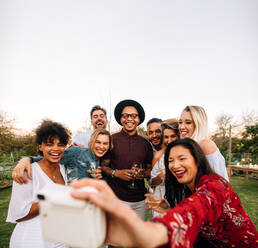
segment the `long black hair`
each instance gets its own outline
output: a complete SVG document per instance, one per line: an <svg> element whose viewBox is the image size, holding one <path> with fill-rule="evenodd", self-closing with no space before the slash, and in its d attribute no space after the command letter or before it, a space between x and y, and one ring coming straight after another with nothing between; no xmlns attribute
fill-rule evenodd
<svg viewBox="0 0 258 248"><path fill-rule="evenodd" d="M195 162L197 166L197 174L195 180L195 187L199 180L203 175L208 174L212 174L216 173L212 170L206 157L198 143L193 140L189 138L184 139L179 139L172 142L167 146L165 153L165 161L166 173L165 186L166 190L165 197L171 207L175 206L185 198L192 193L189 188L185 185L178 182L176 178L169 169L168 165L169 153L172 148L177 146L181 146L189 150L189 151L193 157Z"/></svg>

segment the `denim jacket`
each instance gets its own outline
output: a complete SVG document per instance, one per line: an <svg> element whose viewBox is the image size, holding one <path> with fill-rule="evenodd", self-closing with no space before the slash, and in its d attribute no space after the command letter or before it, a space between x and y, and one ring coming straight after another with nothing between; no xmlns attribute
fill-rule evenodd
<svg viewBox="0 0 258 248"><path fill-rule="evenodd" d="M77 167L78 175L74 175L75 172L69 173L67 173L67 179L73 178L74 177L78 177L78 179L80 179L86 177L91 177L91 175L87 172L90 168L90 164L94 161L97 168L100 164L100 163L99 159L95 161L95 155L88 149L90 148L85 148L83 149L78 146L71 146L66 149L63 156L60 161L61 162L59 163L64 165L66 171L72 170L72 169ZM35 157L30 157L31 161L31 163L40 161L43 158Z"/></svg>
<svg viewBox="0 0 258 248"><path fill-rule="evenodd" d="M63 164L66 170L67 171L71 170L76 167L77 167L78 173L77 177L80 179L86 177L91 177L88 171L90 168L90 164L95 162L95 167L99 166L99 160L95 161L95 155L88 149L90 148L85 148L83 149L78 146L73 146L66 149L63 156L60 161L60 164ZM73 177L74 175L68 173L68 180L70 178L69 177Z"/></svg>

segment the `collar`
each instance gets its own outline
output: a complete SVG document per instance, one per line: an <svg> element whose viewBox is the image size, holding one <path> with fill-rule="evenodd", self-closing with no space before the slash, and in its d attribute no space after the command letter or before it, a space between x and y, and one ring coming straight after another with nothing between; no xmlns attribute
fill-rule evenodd
<svg viewBox="0 0 258 248"><path fill-rule="evenodd" d="M135 133L136 134L130 135L126 132L125 132L123 128L122 127L122 129L120 133L125 136L129 137L133 137L138 136L137 129Z"/></svg>
<svg viewBox="0 0 258 248"><path fill-rule="evenodd" d="M87 152L92 161L98 161L99 159L98 157L96 160L96 157L94 153L89 149L91 148L86 148L84 149L88 151Z"/></svg>

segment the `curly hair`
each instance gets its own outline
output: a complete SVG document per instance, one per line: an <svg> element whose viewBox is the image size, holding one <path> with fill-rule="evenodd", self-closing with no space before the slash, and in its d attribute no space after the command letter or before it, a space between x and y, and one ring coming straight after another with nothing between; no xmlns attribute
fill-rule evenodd
<svg viewBox="0 0 258 248"><path fill-rule="evenodd" d="M54 122L51 120L46 119L41 122L41 123L37 128L35 132L36 134L35 140L36 144L37 145L41 145L42 143L46 143L57 137L58 139L59 137L60 142L66 146L68 143L70 139L71 135L71 133L66 127L59 123L55 122ZM40 155L43 155L42 151L39 151Z"/></svg>

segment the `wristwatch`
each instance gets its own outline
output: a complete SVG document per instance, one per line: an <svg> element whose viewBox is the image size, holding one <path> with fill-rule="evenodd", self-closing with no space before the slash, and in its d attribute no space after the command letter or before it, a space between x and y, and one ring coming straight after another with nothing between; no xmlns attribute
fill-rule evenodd
<svg viewBox="0 0 258 248"><path fill-rule="evenodd" d="M115 174L116 170L112 170L111 177L114 178L115 176Z"/></svg>

